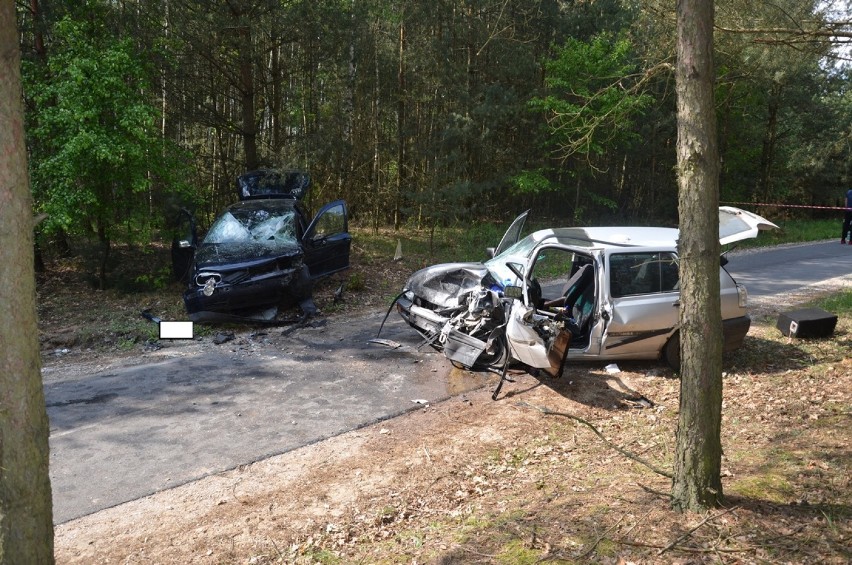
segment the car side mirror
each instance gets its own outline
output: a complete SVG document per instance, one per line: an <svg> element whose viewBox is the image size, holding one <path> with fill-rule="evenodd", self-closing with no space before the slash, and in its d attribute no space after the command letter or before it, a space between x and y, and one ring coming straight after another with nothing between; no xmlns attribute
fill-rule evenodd
<svg viewBox="0 0 852 565"><path fill-rule="evenodd" d="M522 299L523 291L522 287L510 285L507 285L504 289L504 296L508 298L515 299Z"/></svg>
<svg viewBox="0 0 852 565"><path fill-rule="evenodd" d="M723 267L728 264L729 261L725 255L721 255L720 258L720 266Z"/></svg>
<svg viewBox="0 0 852 565"><path fill-rule="evenodd" d="M496 248L492 247L488 247L487 249L486 247L486 253L489 258L494 258L495 256Z"/></svg>

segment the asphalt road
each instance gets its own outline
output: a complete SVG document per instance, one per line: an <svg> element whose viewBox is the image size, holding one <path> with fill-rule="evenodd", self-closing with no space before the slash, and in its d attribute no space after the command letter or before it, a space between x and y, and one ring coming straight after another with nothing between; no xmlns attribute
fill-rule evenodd
<svg viewBox="0 0 852 565"><path fill-rule="evenodd" d="M45 376L45 394L50 426L50 471L54 503L54 522L60 523L149 494L325 439L421 407L420 401L434 402L484 385L490 376L454 370L444 357L428 348L417 350L421 339L393 313L380 336L400 344L395 348L368 343L377 333L383 312L337 324L298 329L285 338L283 348L263 344L264 337L244 337L215 347L206 336L207 346L200 354L196 348L167 348L151 356L155 359L135 366L66 377L51 369ZM269 328L267 335L283 331Z"/></svg>
<svg viewBox="0 0 852 565"><path fill-rule="evenodd" d="M50 425L51 473L55 523L61 523L174 486L287 451L412 410L423 400L433 402L494 382L493 377L453 370L448 360L426 348L418 351L419 337L393 312L381 336L401 344L396 349L368 343L375 336L384 313L378 312L363 318L292 332L283 348L264 346L262 335L197 351L191 348L166 348L141 365L84 374L63 375L56 367L44 372L45 392ZM833 242L732 255L728 268L735 278L747 285L751 296L760 297L794 290L805 285L852 272L852 247Z"/></svg>
<svg viewBox="0 0 852 565"><path fill-rule="evenodd" d="M837 239L829 242L783 246L762 250L751 250L730 254L727 269L737 282L745 284L751 297L765 297L789 292L816 282L852 273L852 245L841 245Z"/></svg>

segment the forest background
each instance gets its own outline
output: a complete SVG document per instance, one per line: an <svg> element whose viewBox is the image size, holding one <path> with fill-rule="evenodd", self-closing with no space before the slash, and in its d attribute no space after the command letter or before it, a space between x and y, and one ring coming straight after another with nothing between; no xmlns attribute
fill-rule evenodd
<svg viewBox="0 0 852 565"><path fill-rule="evenodd" d="M677 224L676 135L674 76L675 13L670 2L622 0L444 0L433 2L386 0L233 0L208 4L181 0L59 1L18 1L31 181L37 218L37 252L65 250L76 237L99 242L104 265L114 243L145 245L160 238L181 207L194 209L202 228L235 199L235 176L258 166L307 169L315 180L308 205L345 197L352 221L359 226L427 229L509 218L529 207L563 224ZM721 156L721 202L794 205L782 213L839 218L840 213L803 206L838 207L852 177L852 97L847 49L852 33L847 2L719 0L716 4L716 94Z"/></svg>

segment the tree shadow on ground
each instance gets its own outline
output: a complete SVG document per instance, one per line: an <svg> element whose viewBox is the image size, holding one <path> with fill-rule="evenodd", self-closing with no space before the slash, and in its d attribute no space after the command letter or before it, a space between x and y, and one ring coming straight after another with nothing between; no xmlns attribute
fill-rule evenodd
<svg viewBox="0 0 852 565"><path fill-rule="evenodd" d="M592 407L610 411L651 408L655 405L654 401L648 398L633 385L629 384L624 377L625 371L608 373L602 368L600 363L571 363L558 378L551 377L541 371L527 370L519 366L513 367L507 374L517 385L509 390L503 389L502 399L511 399L541 386L545 386L565 398ZM629 372L637 372L658 375L668 371L654 362L634 362L624 368Z"/></svg>

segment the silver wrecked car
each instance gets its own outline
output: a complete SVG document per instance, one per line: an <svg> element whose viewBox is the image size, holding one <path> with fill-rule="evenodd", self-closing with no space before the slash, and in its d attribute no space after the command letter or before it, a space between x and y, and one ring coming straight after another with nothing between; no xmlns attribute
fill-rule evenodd
<svg viewBox="0 0 852 565"><path fill-rule="evenodd" d="M434 265L411 275L396 303L399 314L424 337L425 342L440 350L454 362L469 368L504 369L512 358L554 376L561 374L566 359L591 360L652 360L662 358L675 368L679 366L678 308L680 295L677 248L678 230L673 228L637 227L577 227L540 230L520 239L527 212L515 219L491 259L483 263L455 263ZM721 304L725 352L740 347L751 322L746 310L747 292L724 268L724 256L720 262ZM760 230L778 227L760 216L733 207L720 207L720 242L724 245L757 236Z"/></svg>

